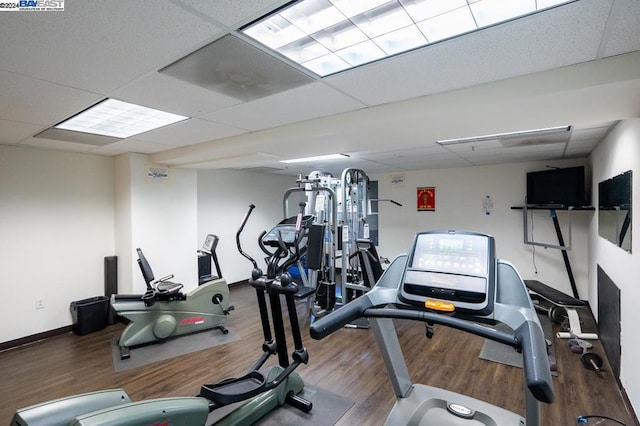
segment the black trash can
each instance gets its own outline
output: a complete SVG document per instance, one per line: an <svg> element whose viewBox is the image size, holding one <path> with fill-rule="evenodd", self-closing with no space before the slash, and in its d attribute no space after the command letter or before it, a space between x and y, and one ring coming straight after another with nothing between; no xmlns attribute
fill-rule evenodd
<svg viewBox="0 0 640 426"><path fill-rule="evenodd" d="M73 321L72 331L77 335L83 335L104 329L107 324L108 316L109 298L105 296L99 296L72 302L70 307Z"/></svg>

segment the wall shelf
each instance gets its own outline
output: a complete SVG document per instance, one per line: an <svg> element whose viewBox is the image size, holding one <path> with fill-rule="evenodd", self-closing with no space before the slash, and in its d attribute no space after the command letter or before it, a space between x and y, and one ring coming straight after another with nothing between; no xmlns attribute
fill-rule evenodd
<svg viewBox="0 0 640 426"><path fill-rule="evenodd" d="M573 211L595 211L595 207L591 206L512 206L511 210L522 210L523 216L524 244L558 249L561 251L571 286L574 298L580 299L577 289L570 262L567 253L571 248L572 221L571 220ZM527 214L527 210L544 210L549 211L549 215L552 219L559 244L542 243L529 240ZM556 212L558 210L568 212L569 245L566 245L564 240Z"/></svg>

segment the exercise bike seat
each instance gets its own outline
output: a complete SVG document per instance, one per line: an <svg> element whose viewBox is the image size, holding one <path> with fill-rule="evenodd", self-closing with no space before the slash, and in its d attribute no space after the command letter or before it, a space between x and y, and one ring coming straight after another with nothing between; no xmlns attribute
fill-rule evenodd
<svg viewBox="0 0 640 426"><path fill-rule="evenodd" d="M152 270L148 262L141 249L137 248L138 259L137 261L140 267L144 279L147 286L148 292L152 291L160 295L168 295L177 293L183 286L182 284L169 281L174 275L170 275L156 280Z"/></svg>
<svg viewBox="0 0 640 426"><path fill-rule="evenodd" d="M183 284L171 282L172 281L160 281L155 284L155 288L158 293L164 295L169 294L173 294L179 292L183 288Z"/></svg>

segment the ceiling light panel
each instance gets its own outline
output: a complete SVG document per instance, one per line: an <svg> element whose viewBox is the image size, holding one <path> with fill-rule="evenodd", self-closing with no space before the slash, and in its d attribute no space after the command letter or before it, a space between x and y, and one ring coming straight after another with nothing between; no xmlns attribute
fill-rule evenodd
<svg viewBox="0 0 640 426"><path fill-rule="evenodd" d="M331 154L327 155L324 155L308 157L285 160L279 161L282 163L301 163L318 161L335 160L343 160L349 158L349 155L345 154Z"/></svg>
<svg viewBox="0 0 640 426"><path fill-rule="evenodd" d="M384 4L376 8L353 17L351 19L361 30L371 38L379 36L413 24L413 21L402 6L397 2L393 1Z"/></svg>
<svg viewBox="0 0 640 426"><path fill-rule="evenodd" d="M466 33L477 29L475 21L470 11L466 6L422 21L417 24L418 27L426 37L430 43Z"/></svg>
<svg viewBox="0 0 640 426"><path fill-rule="evenodd" d="M516 18L528 15L534 12L578 0L350 0L300 0L261 19L240 30L243 34L276 51L322 77L370 62Z"/></svg>
<svg viewBox="0 0 640 426"><path fill-rule="evenodd" d="M356 66L382 58L386 56L385 52L381 49L372 41L367 41L336 52L336 54L351 66Z"/></svg>
<svg viewBox="0 0 640 426"><path fill-rule="evenodd" d="M572 127L566 124L565 126L561 126L528 130L502 133L486 135L435 141L441 145L453 145L470 143L483 142L492 143L512 139L541 136L549 138L560 135L569 136Z"/></svg>
<svg viewBox="0 0 640 426"><path fill-rule="evenodd" d="M467 6L467 0L400 0L400 2L412 19L416 22L418 22Z"/></svg>
<svg viewBox="0 0 640 426"><path fill-rule="evenodd" d="M53 127L60 129L94 134L119 138L125 138L184 120L190 118L112 99L108 99Z"/></svg>
<svg viewBox="0 0 640 426"><path fill-rule="evenodd" d="M479 28L484 27L501 22L536 11L536 0L511 0L507 1L501 0L479 0L469 5Z"/></svg>
<svg viewBox="0 0 640 426"><path fill-rule="evenodd" d="M388 56L392 55L425 45L427 41L424 35L417 27L412 25L383 35L375 38L373 40L386 54Z"/></svg>

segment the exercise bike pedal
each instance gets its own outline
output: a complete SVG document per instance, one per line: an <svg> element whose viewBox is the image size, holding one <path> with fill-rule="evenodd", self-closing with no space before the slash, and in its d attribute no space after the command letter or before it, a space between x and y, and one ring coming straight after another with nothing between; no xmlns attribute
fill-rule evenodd
<svg viewBox="0 0 640 426"><path fill-rule="evenodd" d="M120 359L123 360L130 359L131 355L130 354L130 349L127 347L120 347Z"/></svg>

